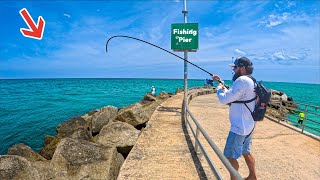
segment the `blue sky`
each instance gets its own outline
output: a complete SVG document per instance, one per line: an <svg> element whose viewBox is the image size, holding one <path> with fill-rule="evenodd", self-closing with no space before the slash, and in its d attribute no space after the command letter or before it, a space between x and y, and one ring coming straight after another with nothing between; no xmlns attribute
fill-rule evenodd
<svg viewBox="0 0 320 180"><path fill-rule="evenodd" d="M127 35L143 39L170 50L170 33L171 23L183 23L183 1L174 0L170 1L141 1L78 1L49 1L45 2L5 1L0 2L1 21L0 38L0 78L127 78L183 78L183 61L158 49L134 40L121 38L111 40L108 53L105 52L105 44L108 38L114 35ZM320 83L320 1L315 0L297 1L213 1L187 1L188 23L199 23L199 50L189 54L189 60L214 74L218 74L225 79L231 79L232 76L228 65L231 61L231 57L245 56L252 60L255 68L253 75L259 80L270 81L291 82ZM19 28L28 28L18 12L25 7L35 20L41 15L46 22L42 41L23 37ZM196 79L210 78L207 74L189 65L189 78ZM183 52L177 54L183 57Z"/></svg>

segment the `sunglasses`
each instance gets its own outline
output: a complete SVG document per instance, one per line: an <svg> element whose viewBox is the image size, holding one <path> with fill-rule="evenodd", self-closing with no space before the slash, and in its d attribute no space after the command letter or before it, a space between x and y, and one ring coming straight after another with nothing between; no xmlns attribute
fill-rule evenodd
<svg viewBox="0 0 320 180"><path fill-rule="evenodd" d="M232 68L233 72L237 67L238 66L233 66Z"/></svg>

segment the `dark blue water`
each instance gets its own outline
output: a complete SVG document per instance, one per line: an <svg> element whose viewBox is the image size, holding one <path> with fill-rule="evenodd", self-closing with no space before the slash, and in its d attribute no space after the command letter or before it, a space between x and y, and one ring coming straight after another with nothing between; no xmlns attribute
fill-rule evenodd
<svg viewBox="0 0 320 180"><path fill-rule="evenodd" d="M55 135L55 130L57 125L75 116L83 115L92 110L100 108L104 106L111 105L118 107L126 106L141 100L145 93L149 92L151 85L155 86L158 94L162 91L174 93L177 87L183 88L183 80L145 79L28 79L24 80L0 80L0 154L5 154L10 146L19 143L23 143L28 145L35 150L39 150L43 145L43 140L46 135ZM279 83L265 82L266 86L285 92L299 102L305 102L319 105L319 99L320 85L310 84L286 83ZM203 80L188 80L188 87L197 86L203 86Z"/></svg>

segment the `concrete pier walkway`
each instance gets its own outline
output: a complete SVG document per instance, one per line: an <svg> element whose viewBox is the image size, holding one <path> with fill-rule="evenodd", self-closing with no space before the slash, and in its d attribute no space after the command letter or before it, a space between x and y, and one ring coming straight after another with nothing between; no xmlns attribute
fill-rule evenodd
<svg viewBox="0 0 320 180"><path fill-rule="evenodd" d="M181 119L181 111L183 92L165 101L154 113L149 121L148 125L142 132L136 144L131 151L121 169L118 179L215 179L202 154L199 155L199 159L189 150L193 148L187 140L189 136L183 127ZM270 120L266 119L258 123L254 135L252 149L256 159L258 179L320 179L320 142L298 132ZM215 94L212 94L195 97L189 105L191 111L222 152L226 140L230 125L228 117L228 106L219 103ZM215 154L209 147L202 136L202 140L220 172L223 179L229 179L229 174ZM239 171L242 177L247 177L248 171L244 159L240 157L239 161L240 167ZM190 141L194 142L193 137Z"/></svg>
<svg viewBox="0 0 320 180"><path fill-rule="evenodd" d="M122 166L118 179L124 180L131 179L199 179L200 173L198 173L196 166L193 160L192 154L189 149L182 126L181 115L181 110L183 97L183 93L181 93L172 97L163 103L153 114L148 123L148 126L143 130L141 135Z"/></svg>
<svg viewBox="0 0 320 180"><path fill-rule="evenodd" d="M253 155L255 156L258 179L264 179L268 180L273 179L320 179L320 142L301 133L265 118L262 122L257 123L253 138L252 149ZM229 106L220 104L215 94L199 96L192 100L189 106L191 111L222 152L230 127L228 107ZM215 157L213 151L209 151L213 157L216 166L221 172L223 179L229 179L229 174L217 157ZM240 167L239 171L242 177L247 177L249 173L244 159L242 156L239 160ZM214 179L213 175L206 164L204 157L200 155L203 166L209 179Z"/></svg>

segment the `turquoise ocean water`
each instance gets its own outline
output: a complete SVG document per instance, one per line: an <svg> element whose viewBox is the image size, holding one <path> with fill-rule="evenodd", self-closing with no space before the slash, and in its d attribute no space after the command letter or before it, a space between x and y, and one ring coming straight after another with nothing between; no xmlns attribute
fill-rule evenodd
<svg viewBox="0 0 320 180"><path fill-rule="evenodd" d="M141 100L145 93L149 92L151 85L156 87L157 95L162 91L174 93L177 87L183 87L183 80L153 79L29 79L17 80L0 80L0 154L5 154L10 146L19 143L23 143L28 145L35 150L39 150L43 145L43 140L46 135L55 135L56 126L61 123L75 116L83 115L92 110L100 108L107 105L112 105L118 107L126 106ZM314 84L288 83L270 82L263 83L269 88L275 89L286 92L286 94L292 97L295 101L320 105L320 84ZM188 87L197 86L203 86L204 80L188 80ZM316 129L320 129L319 125L310 122L308 126ZM296 116L288 117L296 123ZM320 134L308 128L305 130L315 133ZM309 109L320 114L320 110L317 111L311 108ZM319 123L320 117L314 117Z"/></svg>

